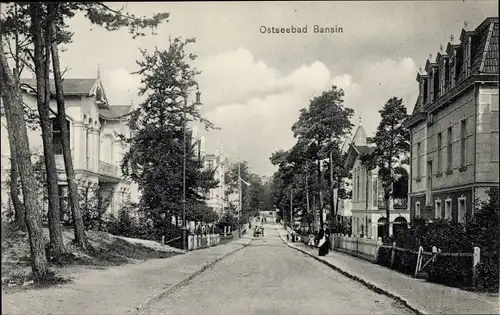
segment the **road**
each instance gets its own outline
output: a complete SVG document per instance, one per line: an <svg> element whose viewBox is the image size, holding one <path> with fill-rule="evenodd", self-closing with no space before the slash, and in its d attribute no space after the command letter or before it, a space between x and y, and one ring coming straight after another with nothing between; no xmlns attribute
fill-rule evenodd
<svg viewBox="0 0 500 315"><path fill-rule="evenodd" d="M302 315L317 314L414 314L402 305L386 296L374 292L362 285L346 277L308 256L288 247L281 241L272 225L266 225L264 237L253 240L249 246L227 257L194 279L189 283L154 304L142 314L152 314L150 315L183 314L223 315L228 314L298 314Z"/></svg>

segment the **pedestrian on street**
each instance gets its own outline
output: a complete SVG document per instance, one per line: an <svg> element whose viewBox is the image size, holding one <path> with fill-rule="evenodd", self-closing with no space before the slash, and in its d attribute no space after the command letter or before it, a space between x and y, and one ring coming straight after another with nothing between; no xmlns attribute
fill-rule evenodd
<svg viewBox="0 0 500 315"><path fill-rule="evenodd" d="M330 232L325 223L323 225L319 232L318 237L318 244L319 250L318 255L320 256L324 256L328 254L329 250L329 244Z"/></svg>

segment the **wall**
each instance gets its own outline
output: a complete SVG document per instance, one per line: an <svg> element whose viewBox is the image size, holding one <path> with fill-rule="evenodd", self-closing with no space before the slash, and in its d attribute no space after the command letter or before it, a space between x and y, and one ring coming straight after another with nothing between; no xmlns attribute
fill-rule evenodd
<svg viewBox="0 0 500 315"><path fill-rule="evenodd" d="M432 189L443 189L460 185L471 184L474 180L474 167L473 169L475 147L474 142L474 138L475 130L474 125L475 99L474 88L471 87L465 94L460 97L450 105L440 110L434 114L434 124L428 127L428 155L427 159L432 159L433 163L433 168ZM466 170L460 170L461 150L461 120L466 119L466 144L465 148L466 156ZM448 141L447 128L452 127L452 166L453 172L450 174L445 173L448 168L447 143ZM442 167L438 170L437 163L437 133L442 132ZM442 173L442 176L435 177L437 173Z"/></svg>
<svg viewBox="0 0 500 315"><path fill-rule="evenodd" d="M476 170L475 174L477 182L499 182L499 133L498 88L480 87L477 104L476 131L477 135L476 142Z"/></svg>
<svg viewBox="0 0 500 315"><path fill-rule="evenodd" d="M411 148L412 152L411 169L410 175L411 179L411 189L410 194L415 193L421 192L425 191L426 187L425 175L427 171L426 169L427 167L426 159L427 153L427 133L426 122L424 121L412 127L412 141ZM420 174L418 174L418 164L420 164ZM420 143L420 153L418 150L418 143ZM418 156L420 156L420 161L418 157Z"/></svg>

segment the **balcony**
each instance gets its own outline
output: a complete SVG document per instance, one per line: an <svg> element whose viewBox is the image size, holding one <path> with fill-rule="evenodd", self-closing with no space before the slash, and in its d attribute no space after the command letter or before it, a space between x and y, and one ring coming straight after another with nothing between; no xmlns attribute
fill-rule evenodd
<svg viewBox="0 0 500 315"><path fill-rule="evenodd" d="M99 161L98 164L98 170L100 174L113 177L118 177L118 167L109 163L103 162L104 161Z"/></svg>
<svg viewBox="0 0 500 315"><path fill-rule="evenodd" d="M407 208L407 203L408 199L406 198L394 198L390 200L390 205L391 203L392 207L389 207L393 210L406 210ZM378 209L385 209L385 202L383 199L379 199L377 203L378 207Z"/></svg>

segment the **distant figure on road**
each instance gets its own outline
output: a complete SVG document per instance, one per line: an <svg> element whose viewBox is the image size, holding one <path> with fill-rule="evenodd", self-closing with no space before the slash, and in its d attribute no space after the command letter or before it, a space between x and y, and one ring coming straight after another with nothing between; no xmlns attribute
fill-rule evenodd
<svg viewBox="0 0 500 315"><path fill-rule="evenodd" d="M324 256L328 254L329 250L329 244L330 232L325 223L323 225L319 232L318 237L318 244L319 250L318 255L320 256Z"/></svg>

